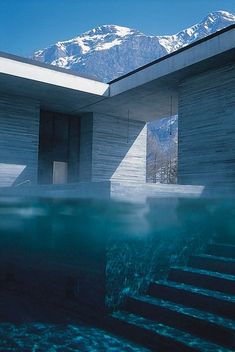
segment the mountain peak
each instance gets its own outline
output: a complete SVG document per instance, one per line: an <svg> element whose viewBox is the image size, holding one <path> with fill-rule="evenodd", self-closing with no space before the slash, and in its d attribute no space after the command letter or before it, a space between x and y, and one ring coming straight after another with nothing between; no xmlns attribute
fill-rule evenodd
<svg viewBox="0 0 235 352"><path fill-rule="evenodd" d="M209 13L201 22L201 24L207 23L205 24L212 23L220 23L222 26L224 22L225 22L227 27L230 23L231 21L231 24L235 22L235 14L233 14L223 10L220 10Z"/></svg>
<svg viewBox="0 0 235 352"><path fill-rule="evenodd" d="M234 21L235 17L235 15L232 13L230 13L226 11L222 10L216 10L218 11L214 11L208 14L209 15L204 18L206 18L210 17L215 19L223 17L229 20Z"/></svg>
<svg viewBox="0 0 235 352"><path fill-rule="evenodd" d="M92 29L82 34L82 38L84 36L106 35L115 34L121 37L123 37L134 33L137 32L136 30L125 27L112 24L105 24Z"/></svg>
<svg viewBox="0 0 235 352"><path fill-rule="evenodd" d="M110 81L122 75L148 63L160 57L177 50L228 26L235 22L235 15L223 10L219 10L210 13L200 22L173 35L161 36L148 36L134 29L128 27L111 24L104 24L90 30L70 40L58 42L42 50L35 52L33 58L37 60L61 67L73 70L84 75L89 75L95 77L100 80Z"/></svg>

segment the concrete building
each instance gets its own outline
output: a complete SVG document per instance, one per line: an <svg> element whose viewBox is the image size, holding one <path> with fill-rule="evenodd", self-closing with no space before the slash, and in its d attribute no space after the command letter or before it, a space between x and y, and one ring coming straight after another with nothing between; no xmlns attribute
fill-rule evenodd
<svg viewBox="0 0 235 352"><path fill-rule="evenodd" d="M130 198L133 194L141 196L189 194L199 195L203 192L216 188L227 189L229 193L235 190L235 26L233 25L214 34L153 62L107 84L74 74L68 71L0 52L0 194L69 195L79 197L99 197ZM179 113L178 186L146 184L146 145L147 135L146 122Z"/></svg>

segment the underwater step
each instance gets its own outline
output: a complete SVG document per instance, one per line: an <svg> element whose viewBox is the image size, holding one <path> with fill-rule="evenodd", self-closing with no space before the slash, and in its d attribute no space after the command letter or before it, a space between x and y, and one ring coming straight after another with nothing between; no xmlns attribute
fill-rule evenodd
<svg viewBox="0 0 235 352"><path fill-rule="evenodd" d="M231 319L235 319L235 295L227 295L223 293L217 291L213 291L181 283L177 283L168 281L159 281L151 283L148 294L153 296L157 298L164 299L168 300L191 307L207 311L224 316Z"/></svg>
<svg viewBox="0 0 235 352"><path fill-rule="evenodd" d="M116 332L137 341L141 344L149 347L152 351L163 352L226 352L230 352L233 350L220 346L209 341L195 336L189 333L143 317L135 314L124 311L112 313L113 320L112 325Z"/></svg>
<svg viewBox="0 0 235 352"><path fill-rule="evenodd" d="M226 274L222 274L205 270L201 270L193 268L185 267L172 267L169 272L168 276L168 280L200 287L225 293L235 295L235 276Z"/></svg>
<svg viewBox="0 0 235 352"><path fill-rule="evenodd" d="M214 243L212 243L208 245L205 252L207 254L224 257L231 258L235 259L235 247L234 245L224 244Z"/></svg>
<svg viewBox="0 0 235 352"><path fill-rule="evenodd" d="M147 296L127 297L126 310L135 314L137 314L150 319L188 332L200 337L230 348L235 348L235 322L231 320L220 317L211 313L191 308L168 301L159 299L145 295Z"/></svg>
<svg viewBox="0 0 235 352"><path fill-rule="evenodd" d="M190 256L188 263L189 266L192 267L216 272L223 273L231 275L235 275L235 259L230 258L218 257L219 256L206 255L202 254L204 255L200 255Z"/></svg>

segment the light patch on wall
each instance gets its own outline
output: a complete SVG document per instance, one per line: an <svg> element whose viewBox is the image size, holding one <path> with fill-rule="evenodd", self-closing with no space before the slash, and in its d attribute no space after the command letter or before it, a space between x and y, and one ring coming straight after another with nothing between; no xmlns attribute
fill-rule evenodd
<svg viewBox="0 0 235 352"><path fill-rule="evenodd" d="M128 177L128 181L136 181L144 183L146 182L146 137L147 129L146 124L133 142L132 138L129 142L127 137L127 143L130 143L129 149L123 157L113 174L110 180L126 180Z"/></svg>
<svg viewBox="0 0 235 352"><path fill-rule="evenodd" d="M67 183L68 179L68 164L69 163L65 162L54 161L53 164L53 184L63 184Z"/></svg>
<svg viewBox="0 0 235 352"><path fill-rule="evenodd" d="M15 183L17 179L22 173L25 170L26 166L27 165L12 164L0 163L0 187L11 187Z"/></svg>

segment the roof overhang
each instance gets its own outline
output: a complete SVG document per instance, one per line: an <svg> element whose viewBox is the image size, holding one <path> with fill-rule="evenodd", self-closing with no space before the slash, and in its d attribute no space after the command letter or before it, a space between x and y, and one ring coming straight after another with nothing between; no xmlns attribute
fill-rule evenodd
<svg viewBox="0 0 235 352"><path fill-rule="evenodd" d="M109 85L105 83L96 81L88 78L82 77L73 73L33 61L2 53L0 56L0 91L6 93L22 96L39 101L42 108L49 109L60 112L73 113L102 100L109 96Z"/></svg>
<svg viewBox="0 0 235 352"><path fill-rule="evenodd" d="M235 61L235 24L212 35L157 60L115 80L110 83L110 97L107 101L96 104L95 110L101 112L113 115L118 115L124 118L130 117L139 120L148 121L178 113L178 89L181 82L188 77L228 64Z"/></svg>
<svg viewBox="0 0 235 352"><path fill-rule="evenodd" d="M177 113L178 97L178 86L187 77L233 62L235 57L235 24L214 34L144 66L107 84L83 77L66 70L60 69L30 60L20 58L0 52L0 92L23 96L37 100L43 109L72 114L78 114L82 112L96 112L119 117L147 121Z"/></svg>

